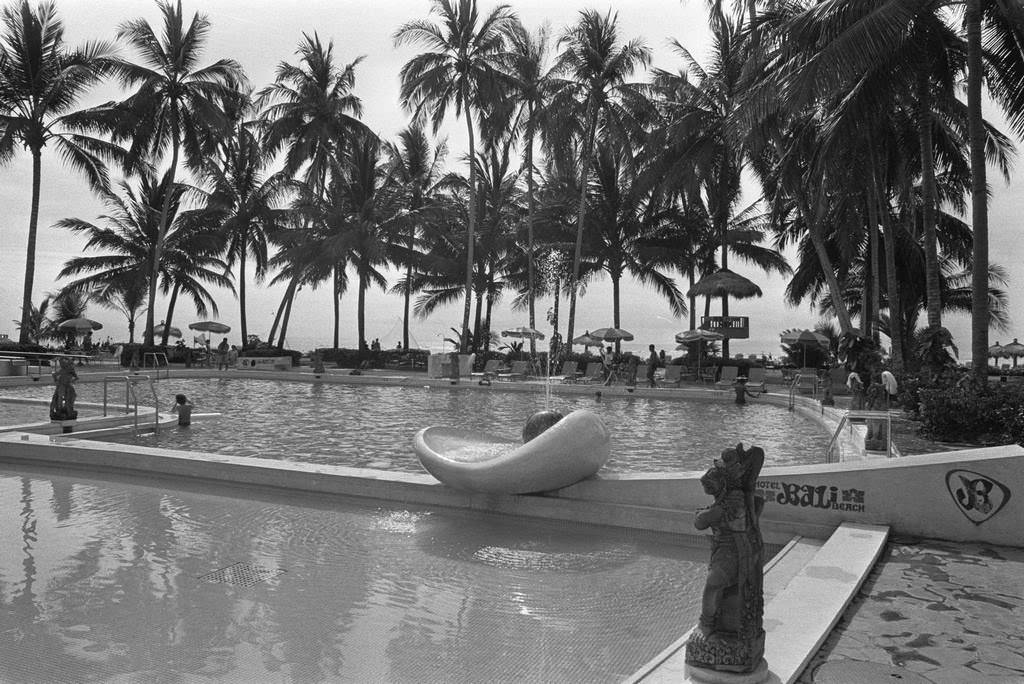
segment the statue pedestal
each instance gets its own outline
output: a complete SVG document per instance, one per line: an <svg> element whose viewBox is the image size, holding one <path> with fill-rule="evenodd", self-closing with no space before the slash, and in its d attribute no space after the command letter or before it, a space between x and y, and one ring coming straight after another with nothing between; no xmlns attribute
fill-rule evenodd
<svg viewBox="0 0 1024 684"><path fill-rule="evenodd" d="M762 658L753 672L741 673L713 670L700 667L687 663L684 670L684 675L687 681L702 684L759 684L769 680L769 669L766 661Z"/></svg>
<svg viewBox="0 0 1024 684"><path fill-rule="evenodd" d="M60 425L62 434L72 433L73 429L77 422L76 420L51 420L51 424Z"/></svg>

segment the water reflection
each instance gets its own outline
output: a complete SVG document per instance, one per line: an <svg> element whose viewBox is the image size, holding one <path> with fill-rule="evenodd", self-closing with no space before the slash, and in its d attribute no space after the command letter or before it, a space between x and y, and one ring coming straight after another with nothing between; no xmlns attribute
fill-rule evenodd
<svg viewBox="0 0 1024 684"><path fill-rule="evenodd" d="M692 623L704 552L681 546L673 538L606 534L599 529L387 504L356 504L327 497L306 497L299 506L286 495L240 489L238 499L202 482L180 492L170 480L65 476L0 468L0 545L19 552L0 555L0 680L25 681L132 679L150 681L200 677L262 681L269 677L308 681L618 681L674 639ZM207 581L209 573L236 563L257 565L270 579L251 585Z"/></svg>

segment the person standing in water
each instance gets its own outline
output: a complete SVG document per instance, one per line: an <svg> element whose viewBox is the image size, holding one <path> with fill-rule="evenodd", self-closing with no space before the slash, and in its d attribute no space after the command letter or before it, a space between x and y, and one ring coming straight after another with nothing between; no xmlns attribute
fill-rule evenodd
<svg viewBox="0 0 1024 684"><path fill-rule="evenodd" d="M175 403L170 411L178 414L178 426L189 426L193 407L193 404L187 399L186 395L180 393L175 396Z"/></svg>

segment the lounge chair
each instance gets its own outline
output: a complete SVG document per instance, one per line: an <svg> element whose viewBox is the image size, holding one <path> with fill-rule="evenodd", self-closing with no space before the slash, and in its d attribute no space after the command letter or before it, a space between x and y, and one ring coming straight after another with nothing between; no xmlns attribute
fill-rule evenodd
<svg viewBox="0 0 1024 684"><path fill-rule="evenodd" d="M819 385L816 368L802 368L798 371L799 383L797 387L797 391L802 392L807 389L812 395L816 395Z"/></svg>
<svg viewBox="0 0 1024 684"><path fill-rule="evenodd" d="M499 359L490 359L486 361L483 371L471 373L471 376L480 378L490 380L498 376L502 372L506 370L503 366L503 362Z"/></svg>
<svg viewBox="0 0 1024 684"><path fill-rule="evenodd" d="M682 379L682 373L683 367L679 365L669 365L665 367L665 374L659 381L660 386L672 385L676 387L680 386Z"/></svg>
<svg viewBox="0 0 1024 684"><path fill-rule="evenodd" d="M591 362L587 364L586 369L583 376L578 380L583 383L589 383L595 381L602 382L604 378L603 371L603 367L601 362Z"/></svg>
<svg viewBox="0 0 1024 684"><path fill-rule="evenodd" d="M751 367L748 371L747 377L748 379L748 387L758 386L760 392L767 392L767 387L765 373L765 369L762 367Z"/></svg>
<svg viewBox="0 0 1024 684"><path fill-rule="evenodd" d="M561 383L575 383L577 378L578 361L564 361L561 371L562 378Z"/></svg>
<svg viewBox="0 0 1024 684"><path fill-rule="evenodd" d="M699 382L704 383L709 382L713 384L717 376L717 366L705 366L700 372L698 379Z"/></svg>
<svg viewBox="0 0 1024 684"><path fill-rule="evenodd" d="M738 366L723 366L721 369L721 373L719 378L715 385L718 386L732 386L735 382L738 376Z"/></svg>
<svg viewBox="0 0 1024 684"><path fill-rule="evenodd" d="M511 368L508 372L499 372L497 376L498 380L504 381L523 380L529 375L530 363L529 361L513 361Z"/></svg>
<svg viewBox="0 0 1024 684"><path fill-rule="evenodd" d="M647 376L649 364L645 363L641 363L636 366L635 372L631 377L627 374L626 380L627 384L635 385L647 384Z"/></svg>

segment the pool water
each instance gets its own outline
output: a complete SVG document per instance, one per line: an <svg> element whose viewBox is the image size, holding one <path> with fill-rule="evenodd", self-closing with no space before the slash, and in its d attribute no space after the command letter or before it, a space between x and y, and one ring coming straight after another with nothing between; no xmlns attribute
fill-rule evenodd
<svg viewBox="0 0 1024 684"><path fill-rule="evenodd" d="M242 379L167 379L157 383L163 411L171 408L175 393L184 393L195 404L194 413L222 413L221 418L195 419L189 428L162 430L159 435L127 435L103 440L193 451L414 472L423 472L412 448L412 437L419 429L432 425L458 426L519 440L527 417L546 406L543 393L484 391L471 389L305 383ZM740 441L764 447L767 465L821 463L830 437L819 424L800 414L753 400L743 407L724 396L714 395L714 400L657 400L633 396L596 399L592 394L551 396L551 408L566 413L582 407L598 413L612 431L612 457L604 468L608 472L652 472L702 470L727 447ZM79 401L102 401L102 383L78 383ZM48 388L30 386L4 389L4 395L45 396Z"/></svg>
<svg viewBox="0 0 1024 684"><path fill-rule="evenodd" d="M621 682L695 623L708 550L685 545L681 537L403 505L213 485L169 478L60 473L0 467L0 681L25 682L77 681Z"/></svg>

